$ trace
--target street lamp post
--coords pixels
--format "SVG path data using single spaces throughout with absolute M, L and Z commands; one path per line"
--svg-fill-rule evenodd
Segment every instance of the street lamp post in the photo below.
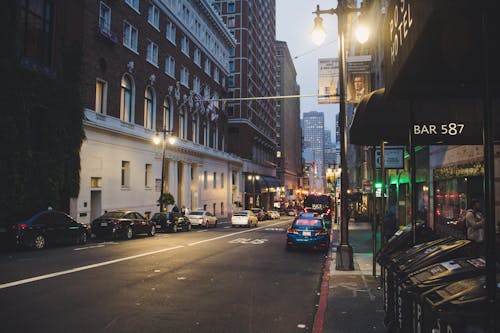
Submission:
M 348 221 L 349 223 L 347 200 L 348 176 L 347 169 L 347 133 L 346 128 L 347 120 L 345 87 L 346 83 L 345 72 L 346 68 L 345 55 L 345 31 L 349 14 L 361 11 L 357 8 L 353 8 L 348 5 L 346 0 L 338 0 L 336 9 L 320 10 L 319 4 L 314 14 L 316 14 L 312 36 L 315 43 L 320 44 L 323 42 L 326 36 L 326 32 L 322 24 L 321 14 L 337 15 L 338 19 L 338 41 L 339 45 L 338 49 L 339 67 L 339 101 L 340 107 L 339 120 L 340 134 L 341 180 L 341 244 L 337 247 L 336 264 L 336 270 L 354 270 L 353 257 L 353 249 L 349 244 Z
M 260 179 L 260 177 L 259 175 L 251 174 L 252 175 L 248 175 L 248 180 L 251 180 L 252 182 L 252 194 L 253 192 L 252 199 L 252 206 L 248 208 L 257 207 L 256 202 L 256 194 L 255 181 Z
M 163 212 L 164 204 L 163 206 L 164 196 L 164 191 L 165 173 L 164 168 L 165 170 L 165 164 L 164 166 L 165 160 L 166 150 L 167 134 L 169 134 L 169 143 L 174 145 L 175 141 L 175 137 L 172 136 L 173 131 L 165 128 L 158 131 L 162 133 L 162 138 L 158 132 L 153 139 L 153 142 L 157 145 L 161 143 L 162 147 L 161 180 L 161 184 L 159 204 L 160 206 L 160 212 Z

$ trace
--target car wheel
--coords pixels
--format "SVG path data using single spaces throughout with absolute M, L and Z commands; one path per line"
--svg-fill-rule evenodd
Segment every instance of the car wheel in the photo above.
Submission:
M 126 231 L 125 238 L 129 240 L 133 238 L 133 231 L 131 226 L 128 226 Z
M 177 224 L 174 224 L 172 228 L 172 232 L 175 233 L 179 232 L 178 231 L 178 229 Z
M 218 221 L 216 219 L 214 226 L 214 228 L 217 228 L 217 225 Z
M 210 223 L 208 219 L 206 221 L 205 227 L 208 229 L 210 227 Z
M 34 237 L 32 245 L 33 248 L 38 250 L 43 249 L 46 247 L 46 241 L 44 236 L 40 234 L 39 234 Z
M 156 232 L 156 228 L 155 225 L 152 225 L 148 233 L 148 236 L 152 237 L 153 236 L 154 236 Z
M 187 227 L 187 231 L 191 231 L 192 229 L 192 228 L 191 224 L 188 224 Z

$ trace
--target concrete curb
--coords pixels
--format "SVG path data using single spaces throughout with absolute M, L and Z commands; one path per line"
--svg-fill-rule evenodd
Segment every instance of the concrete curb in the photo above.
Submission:
M 314 320 L 312 332 L 315 333 L 322 333 L 325 321 L 325 316 L 327 307 L 328 299 L 329 283 L 331 267 L 332 257 L 332 248 L 333 230 L 330 230 L 330 244 L 328 250 L 328 255 L 325 261 L 322 280 L 320 288 L 320 296 L 319 301 L 318 308 L 315 315 Z

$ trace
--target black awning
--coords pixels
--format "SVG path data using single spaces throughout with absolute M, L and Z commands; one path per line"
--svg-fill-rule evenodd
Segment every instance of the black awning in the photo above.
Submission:
M 412 109 L 412 125 L 410 125 L 410 103 L 406 101 L 388 99 L 384 89 L 379 89 L 363 97 L 357 107 L 350 128 L 350 143 L 361 145 L 378 145 L 383 141 L 393 145 L 408 145 L 411 128 L 415 145 L 482 145 L 482 104 L 480 100 L 471 98 L 427 99 L 419 99 L 413 102 Z M 493 100 L 493 111 L 495 116 L 495 141 L 500 142 L 500 100 Z
M 281 186 L 281 182 L 279 178 L 268 176 L 262 176 L 263 181 L 264 181 L 269 189 L 274 188 L 275 190 L 277 186 L 278 187 Z
M 361 145 L 378 145 L 383 141 L 387 142 L 392 145 L 407 145 L 409 132 L 409 110 L 408 103 L 400 101 L 388 101 L 385 97 L 385 89 L 381 88 L 363 97 L 356 109 L 350 128 L 350 143 Z

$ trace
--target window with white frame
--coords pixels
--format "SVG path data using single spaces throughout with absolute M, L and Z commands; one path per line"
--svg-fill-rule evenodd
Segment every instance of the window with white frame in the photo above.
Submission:
M 232 76 L 228 76 L 227 78 L 227 82 L 229 87 L 234 87 L 235 83 L 234 78 L 234 76 L 230 75 Z
M 181 109 L 179 113 L 179 137 L 183 139 L 186 139 L 187 134 L 186 131 L 186 122 L 187 118 L 184 109 Z
M 214 128 L 212 132 L 213 137 L 212 141 L 213 143 L 213 147 L 214 149 L 218 149 L 218 126 L 216 125 L 214 125 Z
M 145 188 L 150 189 L 148 188 L 152 188 L 153 181 L 152 170 L 152 164 L 145 164 Z
M 111 22 L 111 10 L 107 5 L 102 2 L 100 2 L 99 21 L 99 25 L 100 29 L 104 31 L 109 33 L 110 32 Z
M 154 117 L 154 107 L 155 103 L 154 98 L 154 93 L 152 88 L 151 87 L 147 87 L 145 91 L 144 104 L 144 127 L 150 129 L 154 128 L 153 127 Z
M 207 189 L 208 185 L 208 175 L 207 171 L 204 171 L 204 175 L 202 176 L 204 176 L 203 180 L 204 184 L 204 189 Z
M 165 73 L 175 79 L 175 59 L 171 56 L 167 56 L 165 60 Z
M 216 66 L 214 69 L 213 77 L 214 81 L 218 83 L 220 82 L 220 77 L 219 70 Z
M 173 117 L 172 108 L 171 110 L 170 102 L 168 97 L 164 97 L 163 110 L 163 128 L 167 130 L 171 130 L 172 129 Z
M 225 136 L 223 135 L 221 135 L 221 146 L 220 150 L 223 151 L 225 151 Z
M 234 13 L 236 10 L 235 2 L 232 1 L 227 3 L 227 12 L 230 13 Z
M 194 76 L 193 81 L 193 91 L 198 94 L 200 94 L 201 90 L 201 83 L 200 79 L 196 76 Z
M 155 43 L 151 41 L 148 41 L 147 48 L 147 55 L 146 60 L 152 64 L 156 66 L 158 66 L 158 45 Z
M 99 113 L 106 114 L 107 108 L 107 82 L 100 79 L 96 79 L 96 89 L 95 108 L 95 112 Z
M 205 121 L 203 125 L 203 126 L 204 146 L 208 147 L 209 145 L 209 122 L 207 121 Z
M 221 188 L 224 188 L 224 173 L 221 173 Z
M 229 48 L 229 55 L 230 57 L 234 57 L 235 55 L 235 48 L 231 48 L 230 50 Z
M 123 45 L 132 50 L 136 52 L 137 52 L 138 38 L 138 32 L 136 28 L 126 21 L 124 21 L 123 28 Z
M 232 17 L 228 17 L 227 22 L 227 27 L 230 28 L 234 28 L 236 25 L 236 19 L 233 15 Z
M 132 79 L 129 75 L 123 75 L 121 82 L 121 90 L 120 113 L 120 120 L 127 122 L 133 122 L 133 101 L 134 87 Z
M 185 55 L 189 56 L 189 41 L 187 37 L 185 36 L 183 36 L 181 40 L 181 50 Z
M 160 15 L 159 10 L 155 5 L 151 4 L 149 4 L 148 13 L 148 22 L 154 27 L 159 30 L 159 19 Z
M 210 87 L 207 84 L 204 89 L 204 94 L 203 96 L 205 100 L 209 100 L 210 99 L 211 91 Z
M 172 24 L 174 23 L 169 22 L 166 26 L 166 38 L 175 45 L 176 43 L 176 27 Z
M 122 161 L 121 172 L 121 187 L 124 188 L 129 188 L 130 186 L 130 161 Z
M 209 59 L 207 59 L 209 58 L 205 59 L 204 70 L 206 74 L 210 76 L 211 74 L 211 63 Z
M 192 139 L 193 143 L 199 143 L 199 124 L 200 120 L 199 115 L 200 114 L 196 115 L 193 121 L 192 128 L 192 135 L 193 135 Z
M 189 72 L 187 68 L 183 66 L 182 65 L 180 72 L 180 83 L 189 88 Z
M 194 63 L 200 67 L 201 67 L 201 51 L 197 48 L 195 48 L 193 56 L 193 59 Z
M 229 70 L 230 72 L 234 72 L 235 70 L 235 63 L 232 59 L 230 62 L 229 60 Z
M 125 4 L 126 3 L 131 7 L 138 12 L 139 12 L 139 0 L 125 0 Z
M 214 190 L 216 188 L 217 178 L 217 173 L 215 172 L 213 172 L 213 186 Z

